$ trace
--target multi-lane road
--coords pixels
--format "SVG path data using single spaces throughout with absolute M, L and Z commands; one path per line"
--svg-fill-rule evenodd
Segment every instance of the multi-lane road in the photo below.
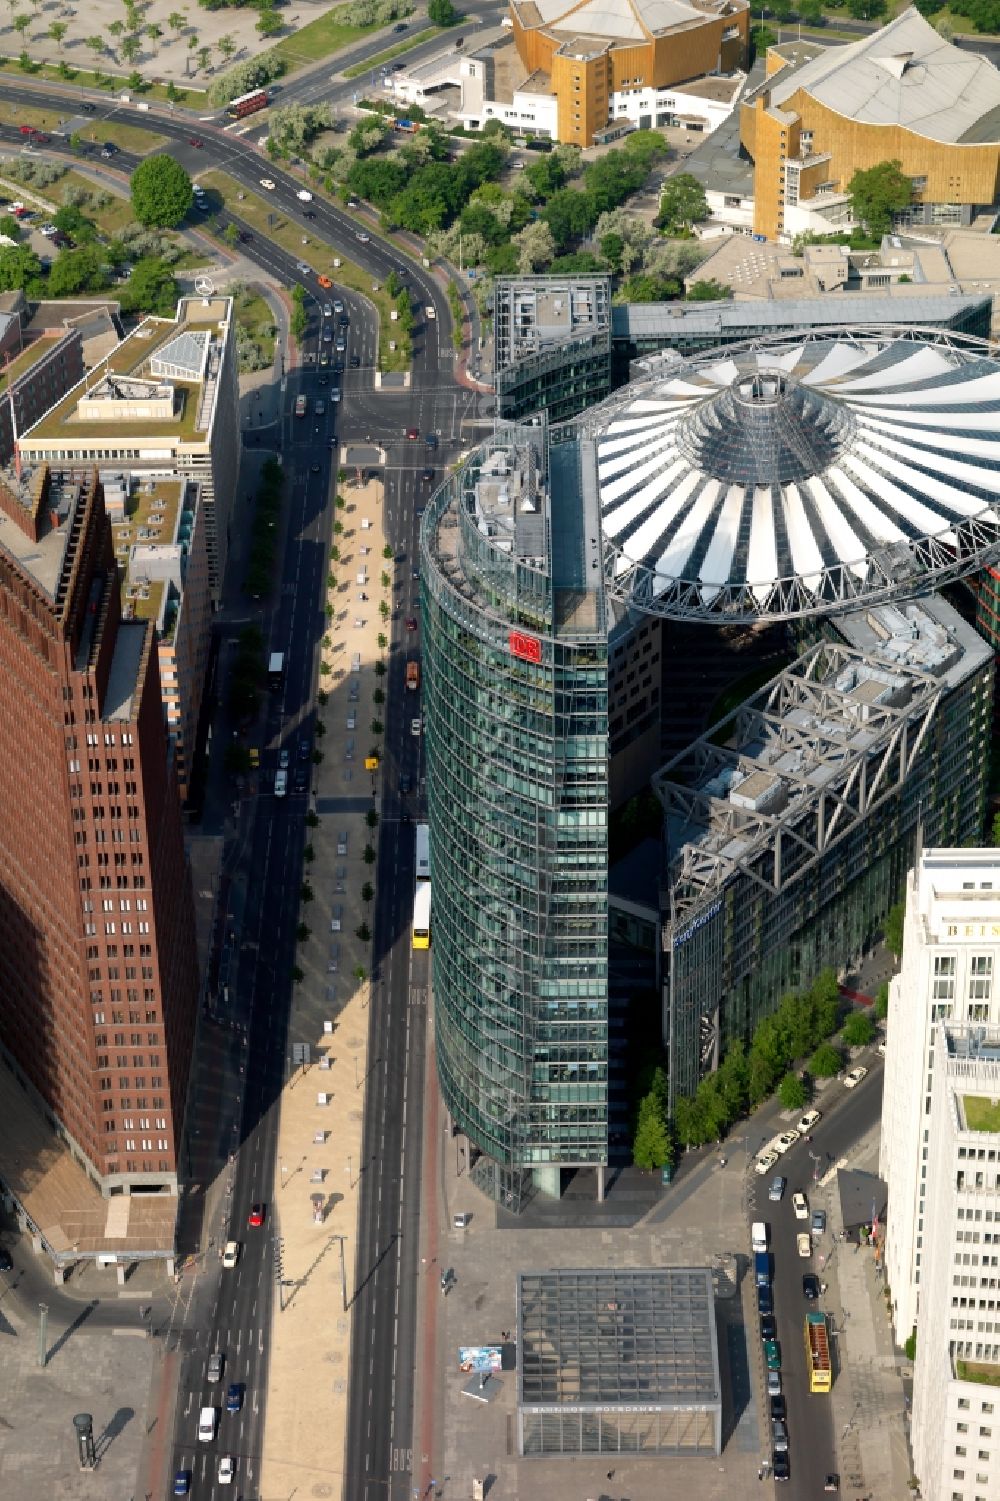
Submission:
M 805 1360 L 804 1325 L 806 1311 L 824 1304 L 807 1303 L 802 1292 L 802 1275 L 812 1271 L 824 1281 L 832 1260 L 846 1248 L 835 1245 L 829 1231 L 815 1240 L 811 1259 L 799 1258 L 795 1238 L 810 1225 L 795 1218 L 791 1200 L 793 1192 L 804 1191 L 812 1208 L 824 1206 L 827 1197 L 815 1192 L 812 1179 L 817 1166 L 821 1176 L 875 1126 L 881 1115 L 882 1084 L 881 1061 L 864 1060 L 872 1066 L 862 1085 L 853 1091 L 844 1090 L 813 1131 L 813 1141 L 799 1141 L 762 1177 L 749 1168 L 749 1219 L 766 1221 L 770 1228 L 775 1313 L 782 1364 L 782 1390 L 786 1401 L 791 1481 L 780 1489 L 785 1501 L 809 1501 L 821 1494 L 825 1475 L 838 1470 L 831 1400 L 810 1394 Z M 746 1342 L 765 1384 L 756 1316 Z M 769 1183 L 778 1175 L 788 1178 L 787 1188 L 780 1203 L 768 1200 Z M 770 1425 L 766 1391 L 762 1391 L 760 1425 L 762 1448 L 766 1448 Z M 772 1134 L 781 1123 L 771 1122 Z M 834 1360 L 839 1355 L 834 1339 Z
M 437 281 L 376 236 L 358 242 L 356 221 L 317 197 L 303 232 L 354 260 L 381 282 L 393 268 L 404 270 L 417 307 L 434 306 L 437 317 L 417 319 L 410 388 L 389 394 L 373 389 L 377 330 L 368 304 L 338 286 L 351 318 L 348 351 L 361 361 L 340 378 L 344 398 L 315 419 L 315 397 L 330 394 L 319 366 L 320 306 L 328 297 L 282 248 L 256 234 L 240 250 L 287 287 L 301 281 L 315 299 L 302 359 L 283 391 L 280 442 L 290 489 L 280 575 L 263 622 L 268 648 L 287 654 L 282 700 L 268 704 L 267 745 L 288 745 L 294 760 L 300 736 L 311 733 L 333 482 L 330 438 L 336 428 L 340 444 L 371 438 L 385 450 L 385 527 L 397 555 L 387 714 L 385 796 L 376 909 L 370 1056 L 374 1061 L 366 1092 L 363 1175 L 356 1258 L 346 1495 L 402 1498 L 409 1488 L 415 1335 L 412 1289 L 415 1281 L 427 985 L 426 956 L 412 955 L 409 930 L 413 871 L 413 822 L 420 810 L 420 739 L 410 734 L 411 707 L 403 683 L 405 620 L 418 612 L 417 509 L 429 489 L 422 472 L 451 461 L 474 412 L 474 395 L 455 384 L 448 303 Z M 228 987 L 232 1077 L 243 1093 L 229 1177 L 228 1234 L 243 1247 L 235 1270 L 213 1266 L 200 1283 L 187 1314 L 170 1467 L 189 1474 L 195 1496 L 230 1495 L 217 1479 L 220 1456 L 234 1455 L 239 1493 L 253 1496 L 259 1487 L 270 1324 L 280 1259 L 280 1229 L 273 1220 L 277 1106 L 289 1055 L 288 1007 L 304 834 L 305 798 L 265 796 L 257 800 L 245 859 L 252 876 L 242 917 L 237 964 Z M 299 184 L 232 131 L 150 112 L 141 122 L 169 137 L 172 153 L 193 173 L 219 166 L 252 192 L 265 175 L 275 182 L 275 210 L 300 215 Z M 34 85 L 11 84 L 3 93 L 17 104 L 69 112 L 65 95 Z M 216 1408 L 220 1428 L 214 1444 L 197 1441 L 198 1413 L 204 1405 Z M 92 118 L 137 123 L 134 111 L 104 105 Z M 310 418 L 304 425 L 290 415 L 298 391 L 306 393 Z M 217 1351 L 226 1358 L 221 1380 L 208 1380 L 209 1357 Z M 246 1219 L 253 1203 L 265 1205 L 265 1225 L 251 1229 Z M 229 1384 L 240 1386 L 241 1410 L 225 1411 Z M 129 172 L 139 160 L 120 150 L 112 165 Z M 399 774 L 407 774 L 416 793 L 400 797 Z M 229 580 L 228 604 L 238 603 L 238 580 Z M 436 451 L 424 445 L 427 433 L 439 439 Z

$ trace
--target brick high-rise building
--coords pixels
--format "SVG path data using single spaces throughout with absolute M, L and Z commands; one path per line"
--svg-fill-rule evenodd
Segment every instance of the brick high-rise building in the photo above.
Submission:
M 191 883 L 183 845 L 177 789 L 164 726 L 153 621 L 124 619 L 111 529 L 96 474 L 91 468 L 61 471 L 42 466 L 21 477 L 0 476 L 0 904 L 0 1053 L 103 1193 L 174 1190 L 197 1004 L 198 976 Z

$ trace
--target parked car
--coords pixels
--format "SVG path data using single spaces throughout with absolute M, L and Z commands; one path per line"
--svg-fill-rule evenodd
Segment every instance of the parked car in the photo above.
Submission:
M 764 1343 L 764 1353 L 766 1366 L 769 1371 L 780 1371 L 781 1367 L 781 1359 L 780 1344 L 775 1340 L 769 1340 Z
M 775 1482 L 787 1482 L 790 1478 L 790 1468 L 787 1453 L 774 1451 L 772 1459 L 772 1472 Z
M 812 1246 L 809 1233 L 803 1233 L 797 1235 L 796 1239 L 797 1253 L 800 1258 L 807 1259 L 812 1255 Z
M 783 1154 L 789 1150 L 799 1139 L 799 1134 L 797 1130 L 789 1130 L 776 1138 L 775 1143 L 775 1148 L 779 1153 Z
M 781 1376 L 779 1372 L 774 1370 L 768 1370 L 767 1375 L 767 1392 L 770 1397 L 781 1396 L 782 1388 Z
M 756 1291 L 758 1311 L 760 1315 L 773 1314 L 773 1295 L 771 1283 L 757 1285 Z
M 776 1454 L 787 1453 L 788 1447 L 788 1434 L 786 1422 L 782 1419 L 772 1419 L 772 1437 L 773 1447 Z
M 820 1294 L 820 1285 L 818 1277 L 812 1273 L 807 1273 L 802 1276 L 802 1288 L 803 1296 L 807 1301 L 812 1302 L 818 1301 Z
M 279 752 L 278 763 L 279 769 L 285 770 L 289 767 L 290 755 L 288 748 L 282 748 Z
M 774 1178 L 770 1185 L 768 1195 L 769 1201 L 774 1202 L 780 1202 L 783 1198 L 784 1193 L 787 1185 L 787 1179 L 779 1175 Z
M 786 1414 L 786 1406 L 784 1396 L 779 1394 L 777 1395 L 772 1395 L 769 1400 L 770 1412 L 770 1417 L 784 1419 Z
M 820 1236 L 826 1231 L 826 1212 L 822 1209 L 815 1209 L 812 1214 L 811 1221 L 811 1233 L 815 1236 Z
M 777 1336 L 777 1329 L 775 1316 L 773 1314 L 761 1315 L 760 1324 L 761 1337 L 763 1341 L 775 1340 Z
M 778 1154 L 773 1151 L 769 1151 L 755 1161 L 755 1171 L 758 1175 L 763 1176 L 771 1170 L 778 1160 Z
M 808 1202 L 805 1195 L 799 1191 L 793 1194 L 791 1201 L 795 1217 L 800 1220 L 804 1220 L 808 1219 L 809 1213 Z
M 845 1075 L 843 1080 L 845 1087 L 850 1088 L 856 1087 L 867 1076 L 868 1070 L 865 1066 L 857 1066 L 851 1070 Z

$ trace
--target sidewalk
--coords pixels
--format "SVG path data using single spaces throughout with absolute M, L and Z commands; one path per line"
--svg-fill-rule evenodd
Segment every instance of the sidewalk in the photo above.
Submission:
M 895 1348 L 881 1277 L 872 1249 L 842 1238 L 843 1224 L 835 1177 L 827 1189 L 813 1192 L 810 1203 L 825 1202 L 834 1243 L 823 1271 L 828 1288 L 823 1302 L 835 1325 L 837 1362 L 833 1398 L 842 1489 L 888 1501 L 908 1496 L 912 1468 L 906 1436 L 903 1374 L 910 1365 Z M 851 1156 L 851 1168 L 878 1173 L 878 1129 L 865 1138 Z
M 374 699 L 381 681 L 374 668 L 381 656 L 379 603 L 393 595 L 379 580 L 395 566 L 382 558 L 382 485 L 374 482 L 361 489 L 341 485 L 343 533 L 335 538 L 342 560 L 330 565 L 338 586 L 327 594 L 335 609 L 321 658 L 332 669 L 319 680 L 329 699 L 316 713 L 326 732 L 315 739 L 324 759 L 314 772 L 311 805 L 325 811 L 310 835 L 314 856 L 304 869 L 315 899 L 302 907 L 312 937 L 299 948 L 298 962 L 305 973 L 293 996 L 289 1043 L 308 1045 L 311 1062 L 296 1069 L 283 1091 L 280 1108 L 275 1219 L 282 1250 L 279 1295 L 274 1304 L 261 1479 L 262 1496 L 329 1495 L 341 1492 L 346 1439 L 351 1317 L 347 1309 L 353 1294 L 364 1094 L 369 1067 L 367 1044 L 371 942 L 358 937 L 357 928 L 372 921 L 372 906 L 362 898 L 363 885 L 377 881 L 376 866 L 364 860 L 365 845 L 379 843 L 366 821 L 366 810 L 376 806 L 380 778 L 364 768 L 365 756 L 382 738 L 370 725 L 384 710 Z M 363 568 L 369 580 L 362 589 L 356 577 Z M 360 657 L 358 672 L 350 670 L 353 656 Z

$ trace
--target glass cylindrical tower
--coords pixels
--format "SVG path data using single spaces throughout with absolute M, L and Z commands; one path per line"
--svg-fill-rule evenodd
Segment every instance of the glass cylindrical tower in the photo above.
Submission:
M 558 1194 L 561 1167 L 607 1163 L 607 814 L 608 790 L 607 636 L 596 502 L 579 484 L 580 456 L 572 440 L 549 450 L 547 428 L 502 424 L 428 505 L 421 536 L 427 775 L 433 902 L 432 964 L 437 1062 L 443 1095 L 454 1121 L 483 1155 L 476 1178 L 503 1202 L 516 1208 L 529 1182 Z

